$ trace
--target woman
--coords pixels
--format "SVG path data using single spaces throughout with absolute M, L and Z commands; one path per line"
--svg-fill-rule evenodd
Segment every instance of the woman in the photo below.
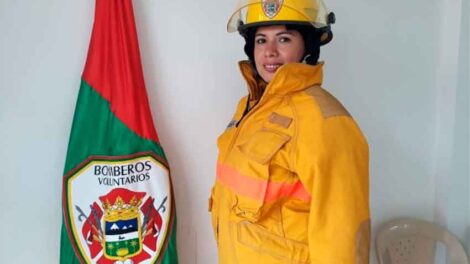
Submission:
M 228 31 L 238 30 L 246 40 L 245 51 L 250 60 L 240 63 L 240 69 L 249 87 L 249 95 L 241 99 L 233 118 L 226 130 L 218 139 L 219 156 L 217 167 L 217 177 L 209 202 L 215 236 L 217 241 L 220 263 L 266 264 L 277 263 L 320 263 L 331 264 L 354 263 L 368 263 L 370 227 L 368 188 L 368 148 L 366 140 L 355 122 L 338 100 L 321 87 L 323 63 L 318 63 L 320 47 L 332 39 L 330 24 L 334 22 L 334 15 L 327 12 L 322 0 L 292 0 L 264 1 L 243 1 L 229 22 Z

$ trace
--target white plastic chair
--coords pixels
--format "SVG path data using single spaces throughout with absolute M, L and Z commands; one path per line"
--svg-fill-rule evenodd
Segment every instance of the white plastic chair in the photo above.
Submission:
M 376 239 L 376 251 L 379 264 L 433 264 L 434 261 L 437 242 L 441 242 L 446 246 L 446 250 L 451 260 L 451 264 L 469 264 L 465 251 L 457 237 L 444 228 L 436 224 L 421 220 L 409 218 L 400 218 L 389 222 L 383 225 L 378 232 Z

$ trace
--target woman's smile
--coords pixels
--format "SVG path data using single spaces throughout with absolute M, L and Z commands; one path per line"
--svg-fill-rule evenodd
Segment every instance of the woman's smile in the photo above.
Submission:
M 278 63 L 272 63 L 270 64 L 265 64 L 263 65 L 265 70 L 266 71 L 270 73 L 275 73 L 279 67 L 280 67 L 284 64 Z

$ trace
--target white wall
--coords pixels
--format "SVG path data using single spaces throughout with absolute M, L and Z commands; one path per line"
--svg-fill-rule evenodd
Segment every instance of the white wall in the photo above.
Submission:
M 447 216 L 447 224 L 450 230 L 459 236 L 460 240 L 466 243 L 468 252 L 470 252 L 470 210 L 468 209 L 470 205 L 470 144 L 470 119 L 469 114 L 470 88 L 470 1 L 462 1 L 462 11 L 467 11 L 462 13 L 460 24 L 457 28 L 460 32 L 459 36 L 458 61 L 457 65 L 458 69 L 455 71 L 456 77 L 455 94 L 456 92 L 455 113 L 455 123 L 453 133 L 453 141 L 452 146 L 453 152 L 451 156 L 451 167 L 448 174 L 450 181 L 448 202 L 443 206 L 443 210 Z
M 435 84 L 440 51 L 440 9 L 437 0 L 393 1 L 358 0 L 350 1 L 331 0 L 326 3 L 336 12 L 338 22 L 334 26 L 335 40 L 322 51 L 322 58 L 326 61 L 325 86 L 344 103 L 360 124 L 369 141 L 371 150 L 371 201 L 374 231 L 384 221 L 397 216 L 413 216 L 432 220 L 435 212 L 436 184 L 433 167 L 437 124 L 436 100 L 439 91 Z M 21 1 L 0 0 L 0 125 L 0 192 L 4 195 L 0 200 L 0 249 L 1 263 L 58 263 L 61 214 L 60 208 L 61 178 L 74 107 L 89 40 L 94 8 L 94 1 L 25 0 Z M 178 219 L 178 241 L 181 263 L 216 263 L 215 244 L 212 237 L 207 209 L 207 198 L 214 179 L 216 152 L 215 139 L 228 123 L 237 101 L 246 92 L 235 61 L 244 58 L 241 39 L 238 35 L 225 33 L 225 23 L 235 4 L 234 0 L 179 1 L 135 0 L 134 4 L 146 82 L 156 126 L 170 162 L 175 187 Z
M 0 263 L 57 263 L 61 217 L 60 205 L 61 191 L 60 175 L 62 174 L 73 112 L 86 53 L 92 23 L 93 7 L 92 1 L 78 1 L 74 4 L 67 4 L 63 1 L 11 1 L 0 0 L 0 7 L 0 161 L 0 192 L 2 196 L 0 200 L 0 234 Z

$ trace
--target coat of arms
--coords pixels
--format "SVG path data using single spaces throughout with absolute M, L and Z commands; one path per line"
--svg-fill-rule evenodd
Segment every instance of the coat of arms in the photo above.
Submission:
M 172 203 L 168 169 L 151 155 L 138 156 L 129 157 L 107 157 L 92 159 L 81 166 L 70 176 L 66 178 L 66 192 L 64 198 L 67 210 L 65 215 L 68 231 L 74 239 L 74 249 L 81 258 L 83 263 L 112 264 L 146 264 L 155 263 L 159 257 L 166 240 L 171 221 Z
M 102 254 L 101 258 L 97 260 L 97 264 L 120 263 L 137 263 L 151 256 L 142 250 L 144 246 L 152 251 L 156 251 L 156 244 L 162 225 L 162 219 L 160 213 L 154 206 L 154 200 L 150 196 L 142 205 L 142 199 L 146 193 L 135 192 L 124 189 L 118 188 L 99 198 L 101 205 L 95 202 L 92 206 L 90 214 L 85 219 L 80 219 L 85 221 L 82 228 L 82 233 L 83 237 L 86 241 L 91 254 L 91 258 L 95 258 L 97 255 Z M 165 210 L 165 199 L 158 209 Z M 83 210 L 77 206 L 77 210 L 83 213 Z
M 283 0 L 263 0 L 262 3 L 263 11 L 267 17 L 271 19 L 275 17 L 279 12 L 282 6 L 283 2 Z

